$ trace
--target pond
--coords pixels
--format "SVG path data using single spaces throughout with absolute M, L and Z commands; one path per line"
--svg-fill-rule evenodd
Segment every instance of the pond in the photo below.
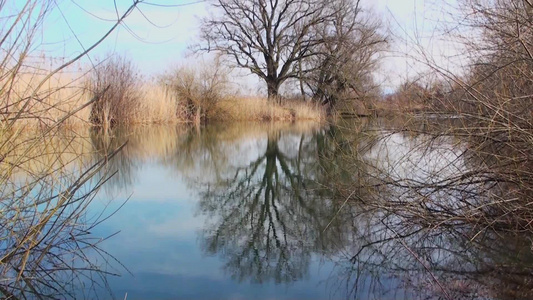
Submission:
M 424 134 L 420 130 L 400 131 L 392 120 L 364 120 L 331 124 L 301 123 L 214 124 L 200 128 L 180 126 L 152 126 L 117 129 L 107 134 L 86 132 L 84 152 L 94 161 L 127 142 L 123 150 L 107 162 L 106 168 L 94 177 L 98 181 L 117 171 L 104 185 L 88 208 L 87 220 L 103 220 L 89 232 L 94 237 L 109 237 L 98 244 L 99 251 L 89 251 L 90 261 L 102 268 L 109 277 L 84 279 L 85 288 L 80 288 L 78 296 L 126 299 L 489 299 L 526 298 L 531 296 L 533 261 L 530 236 L 490 229 L 483 221 L 470 221 L 470 216 L 483 214 L 487 197 L 496 193 L 478 170 L 478 158 L 469 152 L 471 145 L 456 137 Z
M 127 148 L 111 163 L 119 172 L 108 184 L 105 195 L 113 195 L 115 206 L 127 201 L 114 216 L 98 227 L 98 234 L 105 236 L 120 231 L 102 246 L 127 268 L 131 274 L 108 278 L 111 291 L 119 298 L 127 295 L 128 299 L 157 298 L 208 299 L 334 299 L 357 298 L 394 299 L 431 298 L 497 298 L 505 287 L 521 290 L 521 281 L 530 278 L 531 255 L 526 241 L 489 232 L 482 233 L 484 239 L 476 239 L 468 225 L 458 221 L 452 228 L 447 222 L 452 210 L 467 210 L 480 201 L 482 185 L 471 181 L 440 184 L 472 169 L 464 152 L 467 146 L 457 139 L 391 131 L 385 119 L 323 126 L 311 123 L 214 125 L 199 129 L 148 127 L 130 131 L 116 131 L 106 146 L 102 136 L 93 136 L 93 143 L 110 148 L 128 140 Z M 425 210 L 439 211 L 427 225 L 413 217 L 421 211 L 405 209 L 412 205 L 418 206 L 421 195 L 427 199 Z M 385 209 L 367 202 L 396 204 Z M 514 276 L 510 284 L 500 272 L 507 272 Z

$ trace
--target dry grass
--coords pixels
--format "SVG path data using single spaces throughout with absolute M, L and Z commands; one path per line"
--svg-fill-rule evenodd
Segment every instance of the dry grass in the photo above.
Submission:
M 62 123 L 63 127 L 81 127 L 89 125 L 104 125 L 98 120 L 104 120 L 110 128 L 111 123 L 124 125 L 139 124 L 169 124 L 195 121 L 188 99 L 172 90 L 160 80 L 145 80 L 139 76 L 130 77 L 125 84 L 118 74 L 133 72 L 134 68 L 128 65 L 124 67 L 115 61 L 110 61 L 111 66 L 118 72 L 98 77 L 104 68 L 87 73 L 79 66 L 63 70 L 54 75 L 43 84 L 33 98 L 31 96 L 37 87 L 50 71 L 44 68 L 34 67 L 23 70 L 13 83 L 11 97 L 1 97 L 0 102 L 0 116 L 4 122 L 13 119 L 23 106 L 28 103 L 20 118 L 14 124 L 19 127 L 38 128 L 46 128 L 89 101 L 99 91 L 111 84 L 111 93 L 106 92 L 107 96 L 91 105 L 82 109 Z M 280 104 L 269 101 L 265 98 L 238 96 L 227 87 L 216 83 L 217 93 L 221 95 L 212 101 L 197 100 L 201 105 L 205 120 L 222 121 L 285 121 L 308 120 L 320 121 L 326 118 L 325 112 L 314 104 L 296 100 L 287 100 Z M 47 65 L 44 60 L 36 65 Z M 96 77 L 100 82 L 94 82 Z M 101 115 L 97 119 L 94 115 Z
M 251 97 L 247 98 L 241 97 L 234 97 L 224 99 L 218 102 L 213 110 L 210 119 L 215 120 L 242 121 L 283 121 L 312 120 L 319 121 L 325 119 L 325 113 L 320 109 L 311 104 L 294 102 L 288 102 L 280 105 L 264 98 Z
M 64 70 L 55 74 L 45 82 L 32 99 L 31 95 L 47 74 L 48 70 L 32 71 L 28 70 L 18 75 L 11 88 L 10 97 L 4 97 L 0 98 L 0 102 L 2 121 L 12 120 L 21 109 L 27 101 L 29 103 L 15 123 L 17 126 L 46 127 L 56 123 L 57 121 L 83 104 L 89 101 L 89 95 L 85 91 L 83 77 L 80 72 L 69 70 Z M 76 113 L 62 124 L 72 126 L 86 124 L 89 118 L 90 108 L 86 107 Z
M 66 115 L 90 100 L 91 93 L 85 87 L 86 77 L 77 72 L 64 71 L 56 74 L 46 82 L 42 92 L 39 92 L 37 98 L 31 100 L 24 114 L 16 123 L 17 127 L 38 128 L 44 128 L 53 124 Z M 166 93 L 164 88 L 153 82 L 142 82 L 139 86 L 139 99 L 133 106 L 129 107 L 130 111 L 127 124 L 169 124 L 185 121 L 177 115 L 178 105 L 176 99 Z M 45 75 L 29 74 L 21 76 L 14 87 L 15 93 L 23 98 L 30 96 L 35 86 L 43 79 Z M 79 111 L 65 121 L 62 125 L 78 128 L 90 125 L 90 119 L 91 107 L 89 106 Z M 0 113 L 4 121 L 13 118 L 23 102 L 10 102 L 7 112 L 5 108 L 8 104 L 5 98 L 0 98 L 0 105 L 3 109 Z
M 185 120 L 178 115 L 178 103 L 175 98 L 168 94 L 165 90 L 165 88 L 160 85 L 155 83 L 148 82 L 141 85 L 141 100 L 134 113 L 133 119 L 136 124 L 170 124 L 183 121 Z
M 176 102 L 177 116 L 183 120 L 196 123 L 208 121 L 281 121 L 310 120 L 320 120 L 324 118 L 324 113 L 315 106 L 301 101 L 293 101 L 287 100 L 281 105 L 263 98 L 255 97 L 246 97 L 239 95 L 228 79 L 231 71 L 222 65 L 220 60 L 216 59 L 210 63 L 204 62 L 194 66 L 181 66 L 161 76 L 159 81 L 166 91 L 165 96 L 170 99 L 166 102 Z
M 16 124 L 21 127 L 42 128 L 54 123 L 65 115 L 89 100 L 91 93 L 85 88 L 86 80 L 82 72 L 64 71 L 55 75 L 47 81 L 36 99 L 31 100 L 22 118 L 18 120 Z M 271 102 L 264 98 L 233 96 L 224 98 L 216 103 L 209 113 L 208 119 L 218 121 L 285 121 L 308 120 L 320 121 L 325 119 L 326 115 L 321 109 L 312 104 L 295 101 L 287 101 L 281 105 Z M 139 96 L 135 103 L 126 107 L 120 107 L 119 110 L 128 110 L 128 118 L 120 123 L 129 124 L 171 124 L 189 121 L 186 112 L 182 111 L 181 100 L 159 83 L 147 81 L 140 83 L 137 91 Z M 32 74 L 21 76 L 13 88 L 18 95 L 29 97 L 35 87 L 46 75 Z M 65 126 L 80 127 L 90 125 L 91 107 L 86 107 L 75 114 L 64 123 Z M 9 111 L 2 109 L 2 117 L 6 120 L 12 118 L 23 103 L 9 102 Z M 5 108 L 8 104 L 6 98 L 2 98 L 0 106 Z

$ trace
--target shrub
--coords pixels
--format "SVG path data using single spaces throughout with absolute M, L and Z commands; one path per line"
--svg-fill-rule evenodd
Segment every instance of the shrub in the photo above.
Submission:
M 209 113 L 217 102 L 228 96 L 229 92 L 229 83 L 227 77 L 228 70 L 222 66 L 219 60 L 216 60 L 212 67 L 206 64 L 202 64 L 196 68 L 185 66 L 180 66 L 173 71 L 161 77 L 161 81 L 167 90 L 168 94 L 175 99 L 178 104 L 176 115 L 181 116 L 185 119 L 197 123 L 207 120 Z
M 93 103 L 89 119 L 92 124 L 108 128 L 112 127 L 118 124 L 126 124 L 134 122 L 135 112 L 139 109 L 141 96 L 140 87 L 140 77 L 137 72 L 131 61 L 123 57 L 117 56 L 111 56 L 94 69 L 90 83 L 90 91 L 96 95 L 100 94 L 105 90 L 107 91 L 94 103 Z

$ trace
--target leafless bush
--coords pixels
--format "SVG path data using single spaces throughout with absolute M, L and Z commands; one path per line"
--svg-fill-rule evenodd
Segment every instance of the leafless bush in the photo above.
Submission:
M 106 90 L 105 94 L 101 97 L 92 105 L 90 119 L 91 123 L 108 128 L 112 127 L 118 124 L 125 124 L 133 122 L 136 110 L 138 109 L 141 96 L 140 91 L 140 77 L 132 62 L 123 57 L 113 55 L 95 68 L 90 84 L 90 89 L 96 94 L 101 93 Z
M 452 174 L 434 174 L 442 177 L 439 183 L 432 182 L 392 179 L 388 176 L 382 185 L 405 189 L 407 194 L 417 205 L 406 207 L 402 201 L 397 207 L 391 202 L 381 204 L 390 209 L 413 218 L 405 222 L 418 222 L 426 226 L 453 226 L 458 224 L 475 226 L 478 231 L 491 230 L 517 233 L 522 232 L 533 232 L 533 211 L 531 207 L 533 192 L 533 108 L 531 104 L 533 97 L 533 61 L 531 40 L 533 32 L 532 8 L 529 1 L 517 0 L 466 0 L 460 2 L 461 11 L 465 13 L 447 34 L 464 44 L 465 52 L 469 59 L 460 73 L 440 66 L 430 59 L 426 62 L 443 79 L 436 82 L 435 86 L 413 86 L 403 91 L 407 96 L 412 95 L 427 103 L 424 108 L 432 107 L 434 115 L 427 119 L 413 119 L 402 130 L 414 136 L 426 136 L 429 141 L 421 142 L 412 150 L 427 153 L 440 147 L 435 141 L 446 135 L 456 140 L 458 149 L 462 149 L 455 159 L 468 166 L 464 169 L 458 169 Z M 424 208 L 431 197 L 437 197 L 440 201 L 429 201 L 439 206 L 438 210 Z M 461 210 L 457 206 L 441 204 L 448 198 L 461 202 Z M 418 211 L 418 203 L 424 209 Z
M 477 39 L 466 41 L 465 45 L 473 58 L 464 77 L 458 86 L 463 92 L 455 101 L 457 110 L 461 113 L 466 114 L 482 122 L 490 121 L 494 126 L 492 131 L 496 133 L 501 129 L 509 132 L 508 129 L 519 130 L 512 133 L 516 137 L 524 136 L 520 129 L 531 129 L 531 109 L 530 101 L 533 94 L 532 81 L 533 60 L 531 40 L 533 36 L 533 19 L 531 18 L 532 8 L 528 1 L 520 0 L 503 1 L 499 0 L 489 1 L 482 1 L 473 0 L 462 3 L 463 10 L 471 13 L 466 26 L 476 29 Z
M 533 38 L 533 7 L 530 2 L 521 0 L 501 1 L 463 1 L 463 9 L 471 14 L 467 25 L 479 32 L 478 39 L 473 42 L 467 42 L 466 46 L 474 57 L 465 77 L 460 83 L 460 90 L 453 106 L 457 114 L 464 117 L 465 121 L 459 130 L 461 135 L 466 136 L 471 150 L 470 155 L 480 166 L 480 173 L 498 183 L 492 194 L 493 201 L 502 205 L 491 206 L 491 213 L 494 217 L 498 216 L 498 225 L 521 230 L 533 231 L 530 225 L 533 218 L 533 211 L 528 208 L 533 199 L 533 175 L 530 170 L 533 166 L 533 108 L 531 104 L 533 97 L 533 60 L 531 39 Z
M 179 104 L 177 115 L 182 116 L 187 120 L 199 123 L 206 120 L 213 111 L 214 105 L 228 95 L 229 91 L 229 83 L 227 78 L 228 70 L 223 67 L 218 58 L 212 66 L 205 64 L 197 68 L 182 66 L 171 72 L 162 76 L 161 81 L 163 85 L 167 88 L 167 92 L 173 94 Z

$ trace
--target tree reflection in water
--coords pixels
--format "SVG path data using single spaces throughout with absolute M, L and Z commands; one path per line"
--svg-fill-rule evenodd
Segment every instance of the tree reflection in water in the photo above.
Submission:
M 515 234 L 504 228 L 487 226 L 492 208 L 483 206 L 487 196 L 494 193 L 488 184 L 479 180 L 478 161 L 466 154 L 468 147 L 457 138 L 439 137 L 416 134 L 417 130 L 398 132 L 383 129 L 390 124 L 356 122 L 355 124 L 305 128 L 266 125 L 241 127 L 237 126 L 210 126 L 204 129 L 173 130 L 157 141 L 147 143 L 143 133 L 128 135 L 130 142 L 118 166 L 127 177 L 119 184 L 131 182 L 136 173 L 135 157 L 144 154 L 138 148 L 148 145 L 164 145 L 157 151 L 157 161 L 183 176 L 200 195 L 199 212 L 207 218 L 200 240 L 206 254 L 222 256 L 226 272 L 238 281 L 292 283 L 306 278 L 314 258 L 333 263 L 337 266 L 326 286 L 334 297 L 389 299 L 502 299 L 531 298 L 533 261 L 530 237 L 525 234 Z M 106 142 L 98 141 L 97 149 L 105 149 Z M 477 214 L 483 216 L 484 221 L 472 222 Z M 474 172 L 477 176 L 462 176 Z
M 205 251 L 209 253 L 221 253 L 227 260 L 226 269 L 234 278 L 259 282 L 273 280 L 278 283 L 296 281 L 306 276 L 312 253 L 323 252 L 321 241 L 325 238 L 322 230 L 334 214 L 336 207 L 334 202 L 324 203 L 313 192 L 319 187 L 313 179 L 320 168 L 312 158 L 316 157 L 316 147 L 311 146 L 315 141 L 314 134 L 285 135 L 278 131 L 268 132 L 266 147 L 257 157 L 244 166 L 234 167 L 227 177 L 222 178 L 202 192 L 201 211 L 215 221 L 205 229 L 203 234 Z
M 373 129 L 370 124 L 364 131 L 332 126 L 298 134 L 281 130 L 269 131 L 261 152 L 243 165 L 242 159 L 230 160 L 227 153 L 211 153 L 210 157 L 224 157 L 226 164 L 214 181 L 195 181 L 202 197 L 199 210 L 210 219 L 202 234 L 203 248 L 208 253 L 222 255 L 226 261 L 226 272 L 241 281 L 290 283 L 305 278 L 313 255 L 318 255 L 336 263 L 336 271 L 328 285 L 336 296 L 343 290 L 344 296 L 358 298 L 454 299 L 458 298 L 477 299 L 488 298 L 531 297 L 532 258 L 529 239 L 500 233 L 454 218 L 454 213 L 481 205 L 482 187 L 472 181 L 456 179 L 458 172 L 464 172 L 472 162 L 467 162 L 457 141 L 409 134 L 395 134 Z M 419 187 L 413 188 L 412 182 L 423 182 Z M 430 147 L 420 147 L 426 142 L 433 143 Z M 390 140 L 395 138 L 401 147 Z M 389 149 L 383 149 L 384 142 Z
M 343 273 L 344 281 L 336 286 L 347 287 L 348 296 L 361 297 L 361 293 L 369 293 L 378 298 L 385 297 L 416 299 L 499 299 L 532 298 L 533 260 L 531 241 L 527 235 L 511 231 L 508 227 L 492 226 L 500 221 L 493 218 L 492 198 L 495 192 L 489 189 L 481 167 L 466 154 L 467 146 L 457 139 L 418 134 L 407 134 L 381 131 L 367 147 L 359 147 L 359 161 L 352 163 L 358 165 L 365 164 L 365 180 L 346 184 L 336 182 L 329 186 L 343 196 L 363 188 L 366 192 L 358 201 L 350 201 L 350 209 L 359 213 L 349 220 L 354 230 L 354 239 L 336 259 L 339 273 Z M 386 279 L 400 279 L 400 284 L 396 286 Z

